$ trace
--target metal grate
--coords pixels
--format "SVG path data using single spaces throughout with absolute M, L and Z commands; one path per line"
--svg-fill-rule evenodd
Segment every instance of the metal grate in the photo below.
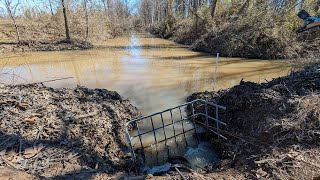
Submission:
M 197 135 L 197 127 L 203 127 L 210 132 L 215 134 L 220 138 L 227 139 L 218 132 L 221 127 L 221 125 L 226 127 L 226 123 L 221 120 L 221 116 L 219 113 L 226 110 L 226 108 L 217 104 L 200 99 L 198 99 L 157 113 L 137 118 L 126 123 L 126 135 L 131 153 L 132 159 L 134 162 L 136 158 L 135 153 L 135 149 L 141 149 L 143 152 L 143 149 L 159 143 L 168 141 L 168 140 L 187 133 L 192 131 Z M 140 130 L 139 123 L 148 121 L 148 119 L 151 124 L 152 130 L 142 131 Z M 146 135 L 153 134 L 154 140 L 148 143 L 143 142 L 143 136 L 148 136 Z M 193 114 L 190 115 L 184 115 L 182 108 L 189 108 Z M 157 138 L 156 131 L 161 131 L 162 129 L 164 136 L 162 140 Z M 128 127 L 132 126 L 136 128 L 136 134 L 130 135 Z M 161 118 L 156 122 L 160 121 L 160 125 L 156 126 L 154 119 L 157 115 Z M 182 128 L 182 132 L 178 133 L 175 126 L 179 124 Z M 185 125 L 190 122 L 193 122 L 193 127 L 188 129 Z M 138 143 L 132 144 L 133 139 L 138 139 Z M 175 120 L 174 116 L 174 111 L 178 111 L 175 114 L 179 118 Z M 173 133 L 168 133 L 168 127 L 173 126 L 169 129 L 173 131 Z M 213 107 L 213 112 L 209 112 L 209 106 Z M 194 108 L 195 104 L 197 104 L 199 108 L 197 111 Z M 169 114 L 169 117 L 164 117 L 165 113 Z M 169 120 L 169 123 L 165 124 L 165 120 L 167 123 Z M 210 116 L 211 113 L 214 117 Z

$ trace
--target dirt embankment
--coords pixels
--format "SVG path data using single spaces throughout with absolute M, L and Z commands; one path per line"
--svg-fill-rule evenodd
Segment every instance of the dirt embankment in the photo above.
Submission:
M 60 27 L 54 19 L 52 19 L 45 21 L 34 21 L 30 19 L 23 19 L 18 18 L 18 25 L 20 37 L 20 42 L 18 43 L 15 29 L 13 24 L 10 20 L 4 19 L 0 19 L 0 55 L 4 53 L 18 52 L 33 51 L 53 51 L 76 50 L 80 50 L 93 48 L 93 38 L 85 38 L 84 34 L 79 30 L 71 32 L 71 40 L 66 42 L 65 37 L 64 30 L 58 28 Z M 101 37 L 98 38 L 104 40 L 110 37 L 106 33 L 101 33 Z
M 76 39 L 74 39 L 70 41 L 66 41 L 64 40 L 51 42 L 49 41 L 36 41 L 38 40 L 30 41 L 23 41 L 19 43 L 1 43 L 0 41 L 0 53 L 18 52 L 35 51 L 54 51 L 75 50 L 81 50 L 93 48 L 93 44 L 89 42 Z
M 0 163 L 2 167 L 8 167 L 24 171 L 37 177 L 54 178 L 62 179 L 67 178 L 87 179 L 91 177 L 99 179 L 100 174 L 104 173 L 104 179 L 116 172 L 128 172 L 132 171 L 130 153 L 126 150 L 125 129 L 125 122 L 140 115 L 139 111 L 126 100 L 123 99 L 118 93 L 102 89 L 90 89 L 82 87 L 78 87 L 74 89 L 55 89 L 38 85 L 12 86 L 0 85 L 0 92 Z
M 188 45 L 191 50 L 209 53 L 212 54 L 220 53 L 221 56 L 228 57 L 259 58 L 257 59 L 284 59 L 307 58 L 317 56 L 319 56 L 320 47 L 318 46 L 319 42 L 319 34 L 315 29 L 301 34 L 296 34 L 294 31 L 273 22 L 257 22 L 253 24 L 248 20 L 241 20 L 222 24 L 224 25 L 212 25 L 207 22 L 200 22 L 196 28 L 194 22 L 189 20 L 172 22 L 163 22 L 146 30 L 159 37 L 169 39 L 182 44 Z
M 216 92 L 201 92 L 192 94 L 187 100 L 190 101 L 201 98 L 210 101 L 214 101 L 227 107 L 226 117 L 225 120 L 228 125 L 223 133 L 229 138 L 228 141 L 215 142 L 221 146 L 221 154 L 224 159 L 222 162 L 219 172 L 223 172 L 227 169 L 233 168 L 245 175 L 246 178 L 289 179 L 320 179 L 320 158 L 319 160 L 320 149 L 320 65 L 313 65 L 301 71 L 293 73 L 289 76 L 279 78 L 263 84 L 259 84 L 241 81 L 239 85 L 229 89 Z M 204 107 L 196 106 L 197 111 L 204 111 Z M 214 115 L 215 111 L 213 108 L 208 111 Z

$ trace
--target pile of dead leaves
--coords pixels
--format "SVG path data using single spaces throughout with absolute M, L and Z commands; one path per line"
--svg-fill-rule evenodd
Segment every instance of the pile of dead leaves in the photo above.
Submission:
M 11 86 L 1 85 L 0 91 L 0 165 L 22 170 L 38 175 L 46 177 L 54 177 L 77 172 L 85 170 L 105 172 L 113 172 L 120 169 L 125 169 L 129 167 L 130 155 L 126 149 L 125 132 L 125 123 L 130 120 L 140 115 L 137 109 L 131 105 L 128 100 L 124 100 L 118 93 L 102 89 L 90 89 L 82 87 L 78 87 L 74 89 L 55 89 L 46 87 L 39 85 Z

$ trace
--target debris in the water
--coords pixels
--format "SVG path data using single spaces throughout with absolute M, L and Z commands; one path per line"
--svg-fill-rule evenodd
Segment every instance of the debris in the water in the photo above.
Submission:
M 196 129 L 196 133 L 201 134 L 201 133 L 205 133 L 207 131 L 205 129 L 201 127 L 197 127 Z
M 167 163 L 161 166 L 156 166 L 151 169 L 147 170 L 147 173 L 150 174 L 156 175 L 158 174 L 162 174 L 170 170 L 170 169 L 172 165 L 171 163 Z
M 214 146 L 206 142 L 202 142 L 195 148 L 190 147 L 187 151 L 184 156 L 188 161 L 193 169 L 209 167 L 207 166 L 214 166 L 219 160 L 219 159 L 218 155 L 215 153 L 214 148 L 215 150 Z

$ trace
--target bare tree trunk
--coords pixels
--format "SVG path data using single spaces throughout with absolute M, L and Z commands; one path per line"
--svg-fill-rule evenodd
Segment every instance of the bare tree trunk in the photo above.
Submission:
M 113 2 L 112 4 L 111 0 L 107 0 L 107 5 L 109 10 L 111 10 L 112 6 Z
M 68 22 L 67 14 L 66 9 L 65 1 L 63 0 L 61 0 L 63 11 L 64 18 L 65 24 L 66 41 L 70 41 L 71 38 L 70 37 Z
M 20 43 L 21 42 L 20 38 L 20 34 L 17 23 L 16 24 L 16 20 L 13 14 L 10 15 L 14 23 L 16 34 L 18 43 Z
M 189 14 L 193 15 L 191 16 L 192 18 L 194 14 L 197 18 L 198 19 L 202 20 L 203 22 L 204 20 L 204 19 L 200 17 L 198 13 L 197 14 L 197 9 L 194 7 L 191 6 L 194 4 L 190 3 L 196 1 L 194 0 L 189 0 L 187 3 L 186 0 L 182 0 L 182 1 L 188 8 L 188 14 Z
M 49 0 L 49 4 L 51 15 L 54 16 L 54 14 L 51 0 Z
M 155 0 L 154 5 L 153 3 L 154 7 L 155 21 L 156 22 L 158 22 L 158 2 L 159 1 Z
M 125 5 L 126 13 L 125 11 L 126 19 L 129 15 L 129 6 L 128 8 L 129 4 L 128 6 L 128 0 L 125 0 Z
M 4 3 L 8 12 L 9 15 L 13 21 L 15 29 L 17 40 L 19 44 L 21 42 L 20 38 L 20 34 L 18 26 L 16 21 L 15 14 L 17 8 L 20 3 L 20 0 L 18 0 L 15 6 L 13 7 L 11 7 L 11 5 L 13 1 L 11 0 L 4 0 Z
M 85 38 L 87 39 L 89 34 L 89 18 L 87 6 L 87 0 L 84 0 L 84 7 L 85 13 L 86 27 L 86 34 Z
M 181 1 L 180 4 L 182 7 L 181 6 L 182 13 L 182 17 L 185 18 L 186 16 L 186 9 L 187 9 L 185 5 L 182 0 L 179 1 Z
M 240 8 L 238 12 L 238 14 L 242 14 L 249 6 L 250 4 L 250 0 L 246 0 L 242 6 Z
M 161 4 L 160 2 L 159 7 L 159 21 L 161 21 L 163 16 L 162 2 Z
M 169 13 L 170 17 L 175 17 L 175 13 L 174 10 L 175 12 L 174 4 L 175 0 L 170 0 L 169 5 L 170 12 Z
M 215 14 L 216 7 L 218 0 L 212 0 L 211 14 L 211 17 L 214 18 L 214 14 Z
M 107 0 L 102 0 L 102 1 L 104 8 L 105 13 L 107 16 L 107 5 L 105 1 Z
M 194 0 L 194 8 L 195 14 L 194 12 L 195 18 L 195 31 L 198 32 L 198 18 L 197 14 L 198 10 L 198 0 Z
M 194 13 L 193 9 L 194 9 L 192 1 L 194 0 L 188 0 L 188 4 L 189 2 L 188 7 L 189 5 L 189 9 L 190 13 L 189 11 L 189 16 L 192 17 Z
M 165 6 L 164 13 L 164 17 L 167 18 L 168 14 L 169 5 L 168 4 L 168 0 L 165 0 Z

